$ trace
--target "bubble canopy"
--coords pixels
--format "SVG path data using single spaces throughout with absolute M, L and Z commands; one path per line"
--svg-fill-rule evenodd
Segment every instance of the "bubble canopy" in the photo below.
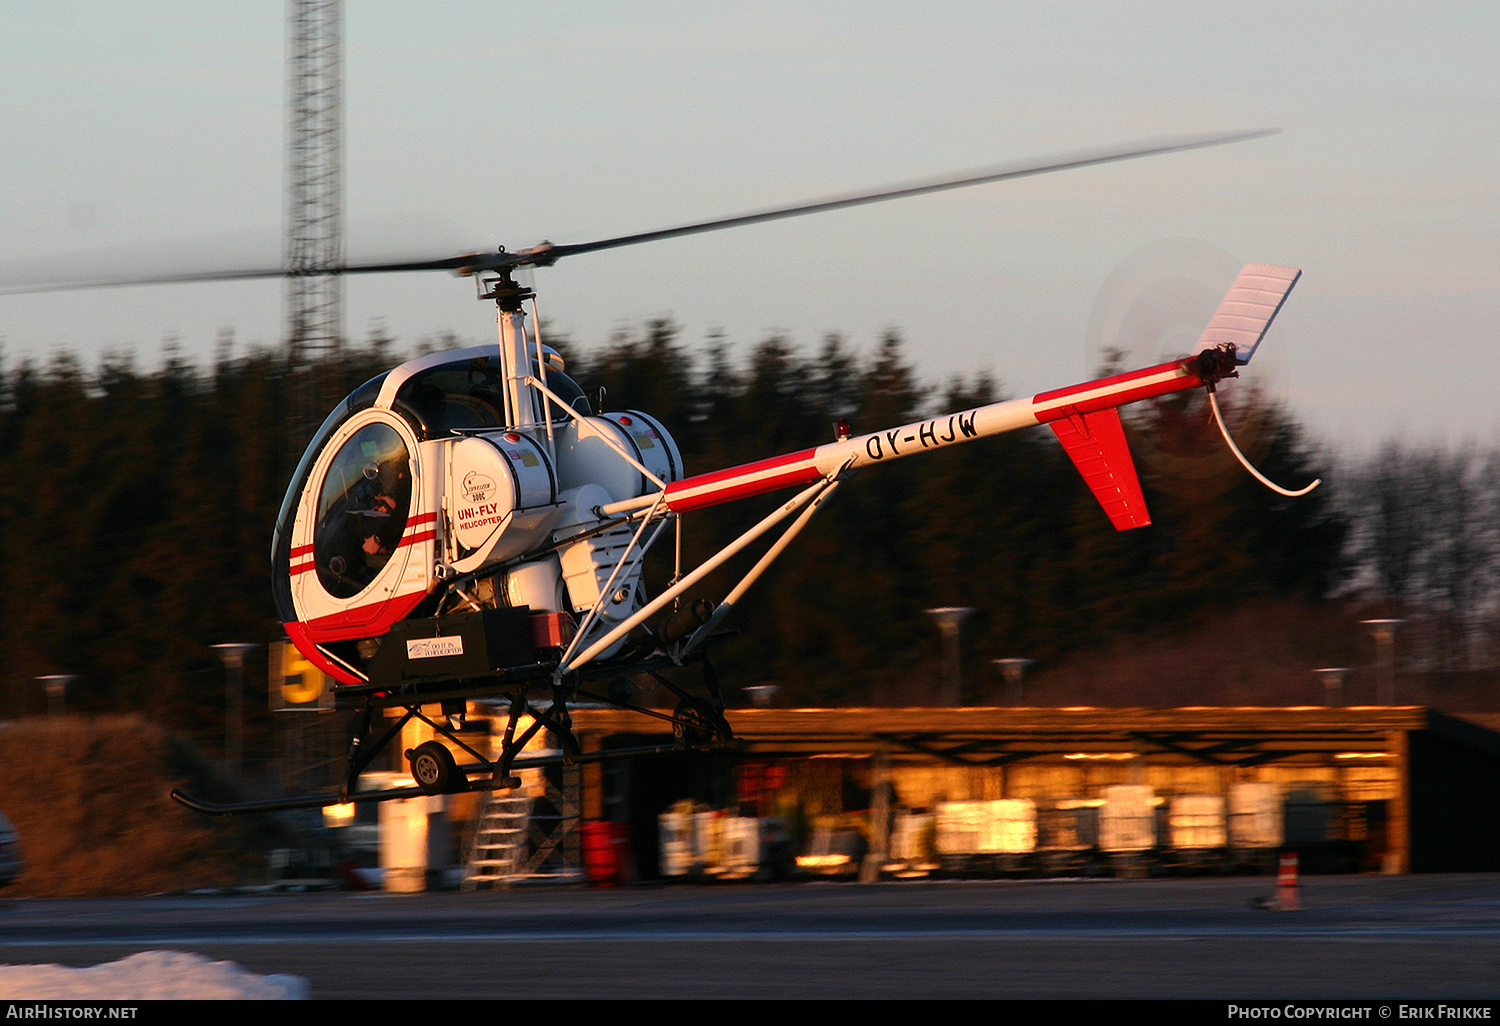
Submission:
M 368 586 L 395 547 L 410 517 L 412 456 L 394 426 L 370 423 L 342 442 L 320 483 L 309 480 L 325 449 L 352 417 L 377 406 L 393 374 L 400 382 L 386 402 L 421 442 L 452 436 L 471 429 L 504 426 L 502 377 L 499 357 L 466 351 L 440 363 L 427 356 L 369 379 L 339 403 L 315 433 L 296 469 L 278 515 L 272 544 L 273 598 L 283 623 L 297 620 L 291 593 L 291 538 L 301 498 L 312 485 L 318 491 L 313 556 L 321 586 L 334 598 L 351 598 Z M 579 414 L 592 413 L 583 389 L 563 372 L 547 370 L 546 386 Z M 549 400 L 547 406 L 554 422 L 568 415 Z

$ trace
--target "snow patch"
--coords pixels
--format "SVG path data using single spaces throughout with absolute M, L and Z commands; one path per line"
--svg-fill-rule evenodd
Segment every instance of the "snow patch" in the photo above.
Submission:
M 118 961 L 85 968 L 72 968 L 59 965 L 0 965 L 0 993 L 8 999 L 34 1000 L 43 999 L 157 1000 L 166 999 L 309 999 L 308 981 L 300 977 L 282 974 L 262 976 L 247 971 L 232 961 L 213 961 L 202 955 L 171 951 L 148 951 L 134 954 Z

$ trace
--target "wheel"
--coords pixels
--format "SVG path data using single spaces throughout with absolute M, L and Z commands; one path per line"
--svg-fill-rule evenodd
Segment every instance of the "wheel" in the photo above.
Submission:
M 426 742 L 407 753 L 413 778 L 420 789 L 426 794 L 439 794 L 454 790 L 461 777 L 452 754 L 443 744 L 435 740 Z

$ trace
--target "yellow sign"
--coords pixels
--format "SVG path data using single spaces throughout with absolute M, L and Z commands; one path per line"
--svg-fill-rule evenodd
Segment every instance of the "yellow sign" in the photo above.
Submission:
M 272 708 L 317 707 L 327 688 L 328 682 L 324 673 L 313 664 L 288 640 L 275 643 L 279 650 L 272 658 Z

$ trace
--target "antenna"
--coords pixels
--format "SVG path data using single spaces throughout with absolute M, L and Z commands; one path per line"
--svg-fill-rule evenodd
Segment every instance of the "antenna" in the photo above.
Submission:
M 284 262 L 288 272 L 286 300 L 288 359 L 294 432 L 293 445 L 299 454 L 323 414 L 336 398 L 315 380 L 314 365 L 338 348 L 342 334 L 342 278 L 330 272 L 343 264 L 342 215 L 342 5 L 340 0 L 288 0 L 287 214 Z

